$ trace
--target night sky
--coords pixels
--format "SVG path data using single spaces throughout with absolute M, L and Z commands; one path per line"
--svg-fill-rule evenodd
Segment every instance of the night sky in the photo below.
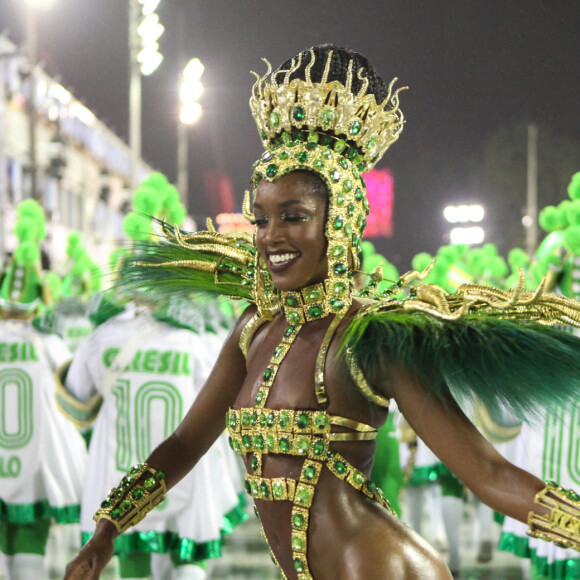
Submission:
M 551 176 L 550 186 L 540 187 L 540 206 L 564 200 L 566 181 L 580 166 L 580 5 L 577 0 L 507 2 L 503 0 L 403 0 L 393 1 L 301 0 L 269 2 L 262 0 L 162 0 L 158 12 L 166 30 L 160 42 L 165 61 L 154 75 L 143 79 L 143 155 L 148 162 L 176 181 L 177 82 L 183 63 L 196 55 L 205 64 L 202 120 L 190 130 L 190 210 L 198 215 L 212 212 L 204 191 L 203 173 L 210 169 L 230 175 L 239 204 L 248 182 L 251 164 L 261 153 L 260 142 L 247 105 L 253 78 L 248 71 L 264 72 L 260 57 L 266 57 L 276 66 L 305 47 L 328 41 L 363 52 L 387 81 L 397 75 L 400 83 L 410 88 L 400 95 L 407 126 L 377 168 L 390 167 L 395 177 L 395 237 L 375 245 L 402 270 L 409 269 L 411 256 L 420 251 L 434 252 L 445 241 L 442 208 L 448 203 L 479 201 L 488 209 L 486 230 L 504 251 L 524 237 L 520 221 L 525 200 L 525 125 L 532 121 L 539 126 L 541 171 Z M 124 139 L 128 136 L 128 89 L 127 0 L 55 0 L 52 9 L 41 14 L 39 28 L 39 57 L 48 73 L 60 77 L 62 83 Z M 9 29 L 12 41 L 23 40 L 23 0 L 0 0 L 0 29 Z M 556 152 L 542 160 L 544 134 Z M 497 175 L 509 171 L 511 180 Z

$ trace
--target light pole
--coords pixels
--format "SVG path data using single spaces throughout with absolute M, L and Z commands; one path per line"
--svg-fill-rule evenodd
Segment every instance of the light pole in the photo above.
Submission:
M 129 140 L 130 154 L 131 188 L 135 189 L 138 185 L 138 168 L 141 158 L 141 119 L 142 115 L 141 98 L 141 75 L 150 75 L 156 70 L 163 60 L 163 56 L 158 51 L 159 46 L 157 41 L 164 32 L 164 28 L 160 23 L 155 11 L 161 0 L 129 0 L 129 41 L 130 63 L 129 116 Z
M 36 83 L 37 49 L 37 10 L 41 8 L 46 8 L 52 4 L 54 0 L 28 0 L 25 4 L 25 33 L 26 55 L 29 69 L 28 74 L 28 92 L 26 106 L 28 120 L 29 154 L 30 196 L 41 203 L 43 202 L 42 195 L 38 187 L 37 134 L 37 124 Z
M 188 126 L 197 122 L 201 116 L 202 112 L 202 108 L 198 101 L 199 98 L 203 92 L 203 86 L 200 79 L 204 71 L 204 66 L 198 58 L 194 58 L 188 63 L 184 69 L 181 77 L 180 92 L 180 101 L 181 105 L 180 116 L 180 121 L 178 125 L 178 189 L 182 203 L 188 210 Z

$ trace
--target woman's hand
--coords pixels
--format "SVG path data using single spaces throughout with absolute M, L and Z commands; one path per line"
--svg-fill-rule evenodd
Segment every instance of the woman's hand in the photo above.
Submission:
M 94 535 L 80 551 L 74 559 L 66 567 L 64 580 L 98 580 L 103 570 L 112 558 L 114 550 L 114 539 L 118 535 L 113 525 L 109 522 L 105 520 L 100 520 Z

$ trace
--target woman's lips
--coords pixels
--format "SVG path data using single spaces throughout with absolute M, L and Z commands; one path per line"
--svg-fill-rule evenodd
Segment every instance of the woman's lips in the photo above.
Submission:
M 278 273 L 285 270 L 295 263 L 298 258 L 300 257 L 300 253 L 296 252 L 283 252 L 285 253 L 268 254 L 268 264 L 270 271 Z

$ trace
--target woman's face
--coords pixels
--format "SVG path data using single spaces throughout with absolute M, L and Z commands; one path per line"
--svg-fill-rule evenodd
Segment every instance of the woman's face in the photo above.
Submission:
M 299 172 L 292 172 L 274 182 L 263 180 L 258 184 L 254 204 L 254 213 L 256 221 L 256 242 L 258 251 L 268 268 L 274 285 L 277 289 L 284 291 L 293 291 L 322 281 L 327 277 L 328 263 L 326 254 L 327 242 L 324 233 L 326 206 L 327 200 L 315 192 L 320 191 L 320 186 L 314 181 L 318 178 Z

